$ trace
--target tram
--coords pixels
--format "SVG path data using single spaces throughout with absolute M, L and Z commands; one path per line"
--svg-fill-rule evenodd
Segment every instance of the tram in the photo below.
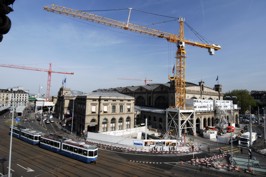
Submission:
M 40 137 L 45 134 L 43 133 L 38 131 L 32 130 L 29 129 L 21 126 L 13 126 L 13 136 L 26 142 L 30 144 L 35 145 L 39 144 L 40 140 Z M 11 132 L 11 127 L 10 129 L 10 134 Z
M 71 158 L 81 161 L 85 163 L 96 163 L 97 157 L 98 159 L 98 150 L 97 146 L 87 144 L 86 142 L 82 141 L 75 141 L 71 139 L 68 139 L 62 136 L 54 134 L 49 134 L 47 135 L 43 133 L 20 126 L 13 126 L 13 136 L 17 138 L 33 145 L 38 145 L 42 148 Z M 11 132 L 11 127 L 10 129 L 10 134 Z
M 40 139 L 40 147 L 49 150 L 63 155 L 86 163 L 96 163 L 96 162 L 98 155 L 98 149 L 97 147 L 92 145 L 86 144 L 86 142 L 80 141 L 75 141 L 71 139 L 67 139 L 63 137 L 54 134 L 51 134 L 43 136 Z

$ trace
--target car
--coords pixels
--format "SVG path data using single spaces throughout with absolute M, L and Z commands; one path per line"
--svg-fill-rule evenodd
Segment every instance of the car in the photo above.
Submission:
M 262 138 L 262 134 L 261 133 L 257 133 L 258 138 Z
M 50 124 L 50 120 L 48 118 L 45 122 L 46 124 Z

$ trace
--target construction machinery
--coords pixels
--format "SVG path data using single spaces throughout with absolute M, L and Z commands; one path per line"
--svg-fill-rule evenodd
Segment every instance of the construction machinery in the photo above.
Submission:
M 53 71 L 52 69 L 52 65 L 53 64 L 49 63 L 49 69 L 37 68 L 24 66 L 12 65 L 4 64 L 0 64 L 0 67 L 13 68 L 17 69 L 30 70 L 36 71 L 47 72 L 48 74 L 47 84 L 46 97 L 47 101 L 50 97 L 51 80 L 52 74 L 52 73 L 57 74 L 67 74 L 72 75 L 75 73 L 71 72 L 65 72 Z
M 196 42 L 191 41 L 184 38 L 184 18 L 179 18 L 179 22 L 180 26 L 178 35 L 165 32 L 139 25 L 130 23 L 130 19 L 131 13 L 132 8 L 129 8 L 129 12 L 127 22 L 122 22 L 112 19 L 96 15 L 92 13 L 82 11 L 55 5 L 45 6 L 44 10 L 51 12 L 69 16 L 105 25 L 135 32 L 165 39 L 169 42 L 177 44 L 176 61 L 175 67 L 176 69 L 175 75 L 171 77 L 169 76 L 170 80 L 174 81 L 175 85 L 175 104 L 173 107 L 181 109 L 185 109 L 186 91 L 186 85 L 185 74 L 186 62 L 185 64 L 186 55 L 185 46 L 186 44 L 192 46 L 208 49 L 210 55 L 213 55 L 215 51 L 220 50 L 221 46 L 213 44 L 204 43 Z

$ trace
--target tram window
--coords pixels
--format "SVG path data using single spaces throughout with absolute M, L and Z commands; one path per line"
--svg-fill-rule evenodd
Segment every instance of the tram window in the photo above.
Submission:
M 82 149 L 78 149 L 78 153 L 82 155 Z
M 86 156 L 87 156 L 87 151 L 85 150 L 83 150 L 83 155 Z
M 74 152 L 77 153 L 78 151 L 78 149 L 76 148 L 74 148 Z
M 89 151 L 89 156 L 93 156 L 93 151 Z
M 65 145 L 63 145 L 63 149 L 69 150 L 69 146 Z
M 56 142 L 56 147 L 59 147 L 59 143 Z
M 98 152 L 97 150 L 95 151 L 94 152 L 94 156 L 96 156 Z
M 71 146 L 69 146 L 69 150 L 73 152 L 73 147 Z
M 27 136 L 31 139 L 33 139 L 33 136 L 31 135 Z

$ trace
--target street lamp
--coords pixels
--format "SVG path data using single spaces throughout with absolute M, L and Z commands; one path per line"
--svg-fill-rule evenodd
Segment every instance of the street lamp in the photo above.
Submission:
M 12 152 L 12 148 L 13 132 L 13 126 L 14 122 L 13 124 L 14 119 L 15 105 L 15 93 L 13 93 L 12 96 L 13 103 L 12 106 L 13 110 L 12 111 L 11 126 L 10 135 L 10 141 L 9 156 L 8 171 L 8 177 L 11 177 L 11 162 Z
M 265 108 L 263 108 L 263 112 L 264 122 L 264 146 L 265 148 L 266 140 L 266 121 L 265 112 Z

